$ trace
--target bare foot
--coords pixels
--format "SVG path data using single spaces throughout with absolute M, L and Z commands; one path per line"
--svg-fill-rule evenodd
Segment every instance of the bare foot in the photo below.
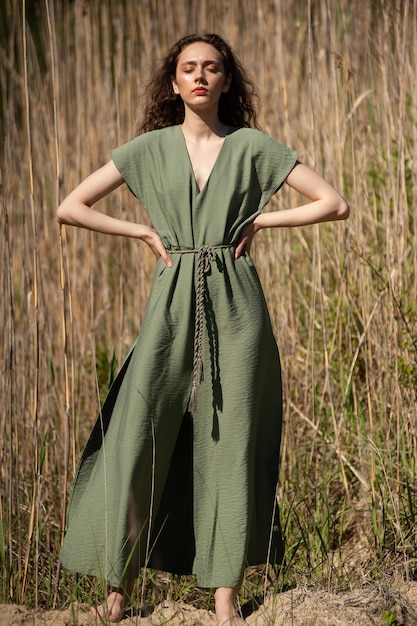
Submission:
M 219 624 L 219 626 L 247 626 L 247 623 L 243 618 L 236 614 L 236 615 L 232 616 L 225 621 Z
M 104 603 L 95 608 L 91 608 L 91 613 L 98 619 L 107 620 L 112 623 L 118 623 L 123 617 L 126 606 L 126 597 L 121 593 L 114 591 L 109 594 L 109 595 Z
M 239 613 L 237 606 L 237 588 L 218 588 L 215 593 L 215 605 L 217 622 L 218 626 L 247 626 L 247 623 Z

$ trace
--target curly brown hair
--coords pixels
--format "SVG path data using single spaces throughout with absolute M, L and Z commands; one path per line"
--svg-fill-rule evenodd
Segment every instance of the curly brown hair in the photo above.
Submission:
M 225 73 L 232 78 L 230 89 L 221 95 L 219 103 L 218 114 L 220 121 L 230 126 L 259 128 L 257 122 L 257 114 L 255 103 L 258 99 L 254 85 L 229 45 L 219 35 L 208 33 L 202 35 L 194 34 L 188 35 L 182 38 L 173 45 L 163 59 L 146 87 L 147 104 L 144 110 L 144 117 L 137 134 L 141 134 L 149 131 L 180 124 L 184 121 L 184 105 L 180 96 L 173 92 L 171 79 L 176 73 L 177 61 L 180 54 L 186 47 L 194 43 L 203 42 L 213 46 L 222 56 Z

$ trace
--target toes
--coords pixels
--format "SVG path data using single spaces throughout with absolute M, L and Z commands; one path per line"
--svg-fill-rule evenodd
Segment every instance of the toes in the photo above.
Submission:
M 242 618 L 238 615 L 236 615 L 229 618 L 225 621 L 221 623 L 221 626 L 247 626 L 247 622 Z
M 90 609 L 91 614 L 97 619 L 105 620 L 111 623 L 118 623 L 123 616 L 124 612 L 123 603 L 123 599 L 115 598 L 111 594 L 103 604 L 97 606 Z

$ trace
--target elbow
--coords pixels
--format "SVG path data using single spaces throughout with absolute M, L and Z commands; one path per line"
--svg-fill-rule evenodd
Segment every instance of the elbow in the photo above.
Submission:
M 341 197 L 340 200 L 339 204 L 336 210 L 336 219 L 341 220 L 345 220 L 349 218 L 350 212 L 350 208 L 348 203 Z
M 66 204 L 65 199 L 57 208 L 55 217 L 58 224 L 71 224 L 71 221 L 69 220 L 68 211 L 66 207 Z
M 56 212 L 55 218 L 57 223 L 60 224 L 60 225 L 65 223 L 59 206 Z

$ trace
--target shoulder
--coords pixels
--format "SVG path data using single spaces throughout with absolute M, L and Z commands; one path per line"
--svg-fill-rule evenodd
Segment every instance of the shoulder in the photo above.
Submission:
M 277 191 L 294 166 L 298 157 L 298 152 L 288 147 L 259 130 L 248 128 L 241 128 L 234 131 L 232 141 L 236 141 L 236 148 L 234 151 L 239 158 L 242 165 L 245 164 L 256 171 L 257 177 L 264 194 L 264 201 L 267 202 L 273 193 Z
M 162 152 L 167 152 L 171 153 L 177 149 L 175 144 L 177 135 L 175 129 L 178 128 L 173 126 L 165 128 L 151 131 L 138 136 L 114 149 L 111 150 L 111 157 L 119 171 L 126 171 L 126 168 L 136 166 L 139 161 L 144 165 L 149 164 L 153 164 L 156 157 Z
M 265 133 L 257 129 L 244 127 L 233 129 L 231 132 L 233 139 L 236 143 L 241 143 L 252 148 L 255 152 L 258 150 L 264 151 L 269 149 L 274 151 L 281 150 L 285 152 L 291 149 Z
M 152 146 L 156 144 L 172 137 L 175 135 L 175 126 L 166 127 L 166 128 L 150 131 L 137 136 L 123 144 L 118 147 L 114 148 L 114 150 L 127 149 L 134 149 L 132 150 L 140 149 L 146 146 Z

